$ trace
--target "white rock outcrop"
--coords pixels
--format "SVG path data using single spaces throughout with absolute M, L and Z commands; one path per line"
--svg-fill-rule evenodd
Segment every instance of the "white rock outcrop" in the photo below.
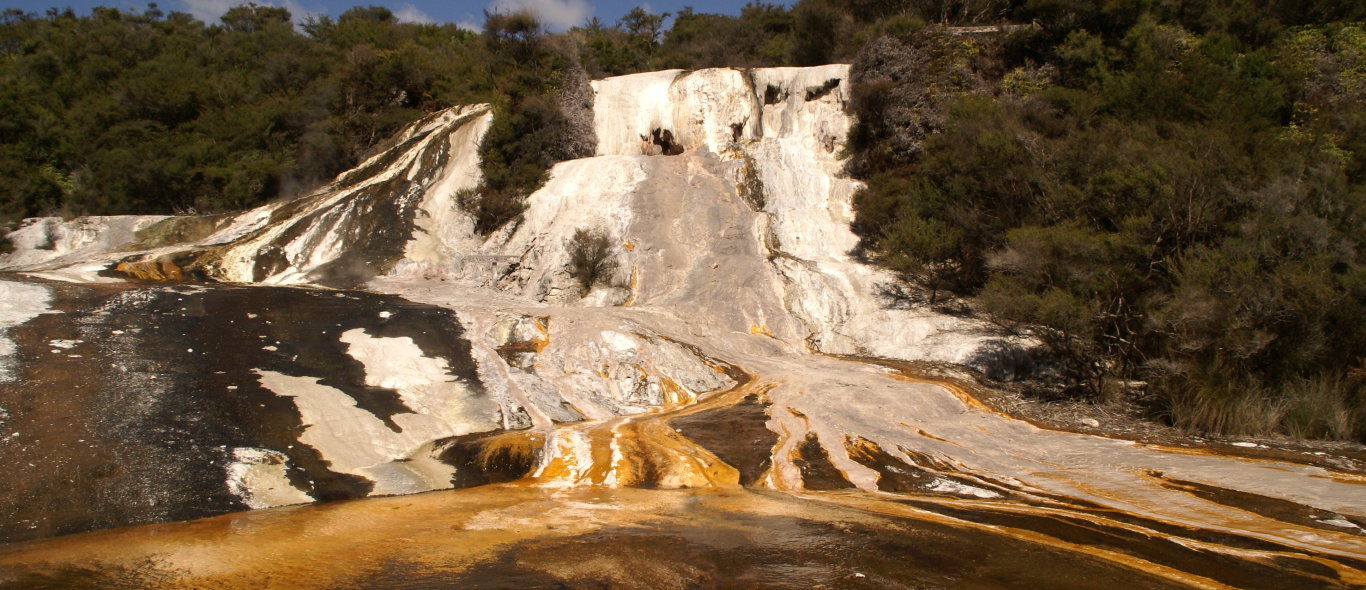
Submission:
M 860 184 L 842 175 L 841 149 L 852 122 L 845 111 L 849 97 L 847 65 L 806 68 L 726 69 L 654 72 L 593 81 L 599 157 L 556 165 L 548 186 L 530 197 L 525 220 L 507 241 L 492 240 L 481 252 L 518 259 L 519 269 L 502 286 L 540 302 L 562 304 L 577 300 L 563 271 L 563 244 L 577 227 L 606 227 L 622 244 L 619 268 L 633 270 L 615 281 L 632 289 L 626 300 L 637 306 L 691 307 L 694 314 L 717 313 L 738 330 L 751 330 L 820 352 L 961 363 L 989 371 L 1020 344 L 991 336 L 977 323 L 900 305 L 888 296 L 896 277 L 850 258 L 859 241 L 849 228 L 853 219 L 852 198 Z M 646 154 L 640 138 L 667 131 L 685 152 L 674 160 Z M 589 304 L 620 304 L 622 298 L 588 299 Z

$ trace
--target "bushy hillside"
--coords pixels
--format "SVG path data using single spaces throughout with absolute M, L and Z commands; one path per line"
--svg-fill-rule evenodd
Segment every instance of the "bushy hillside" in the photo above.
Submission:
M 180 13 L 165 14 L 155 9 L 139 14 L 99 8 L 86 18 L 55 10 L 42 17 L 7 11 L 0 26 L 0 140 L 0 212 L 9 217 L 48 214 L 140 213 L 237 209 L 310 188 L 355 163 L 371 146 L 423 112 L 459 100 L 491 97 L 492 83 L 469 57 L 482 50 L 477 36 L 452 27 L 399 26 L 384 9 L 354 9 L 335 20 L 310 21 L 297 33 L 285 9 L 244 5 L 227 12 L 221 25 L 208 26 Z
M 1366 438 L 1366 251 L 1366 38 L 1359 7 L 1306 4 L 1111 2 L 1098 9 L 1093 3 L 1033 2 L 1020 9 L 1033 25 L 1004 35 L 976 36 L 916 25 L 866 44 L 853 65 L 860 128 L 853 134 L 851 171 L 869 181 L 858 199 L 858 228 L 870 257 L 924 288 L 924 304 L 974 308 L 1008 330 L 1030 333 L 1045 342 L 1062 362 L 1061 383 L 1070 394 L 1090 397 L 1145 396 L 1153 411 L 1180 426 L 1209 431 L 1258 434 L 1279 431 L 1302 437 Z

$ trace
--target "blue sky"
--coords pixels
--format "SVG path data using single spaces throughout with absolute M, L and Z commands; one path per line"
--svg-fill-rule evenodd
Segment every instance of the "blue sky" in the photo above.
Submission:
M 455 22 L 477 29 L 481 25 L 483 11 L 528 8 L 537 13 L 552 30 L 562 30 L 582 23 L 595 16 L 605 23 L 612 24 L 633 7 L 642 5 L 653 12 L 673 12 L 690 5 L 696 12 L 737 14 L 745 1 L 701 0 L 528 0 L 256 0 L 258 4 L 280 5 L 289 9 L 298 23 L 304 14 L 326 14 L 334 16 L 356 5 L 376 5 L 388 7 L 402 20 L 413 22 Z M 127 10 L 142 11 L 146 6 L 147 0 L 9 0 L 2 6 L 40 13 L 52 7 L 63 8 L 69 7 L 85 14 L 91 7 L 103 5 Z M 187 12 L 206 22 L 217 22 L 221 13 L 245 0 L 161 0 L 157 3 L 162 10 Z M 791 5 L 793 0 L 770 0 L 772 4 Z

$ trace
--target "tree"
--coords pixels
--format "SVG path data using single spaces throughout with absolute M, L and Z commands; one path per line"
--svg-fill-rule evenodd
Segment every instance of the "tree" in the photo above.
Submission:
M 264 30 L 273 25 L 290 25 L 292 17 L 288 10 L 282 7 L 259 5 L 252 2 L 231 7 L 220 19 L 226 29 L 233 32 L 252 33 Z

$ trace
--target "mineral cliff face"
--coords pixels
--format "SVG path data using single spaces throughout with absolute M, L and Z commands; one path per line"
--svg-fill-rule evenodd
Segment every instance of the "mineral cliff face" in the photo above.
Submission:
M 314 194 L 235 215 L 212 218 L 107 218 L 31 221 L 12 235 L 19 250 L 1 260 L 13 309 L 1 309 L 0 431 L 0 459 L 22 468 L 8 471 L 0 535 L 8 540 L 318 500 L 396 494 L 513 480 L 539 488 L 765 488 L 886 516 L 976 531 L 1179 583 L 1242 583 L 1232 567 L 1279 568 L 1284 582 L 1361 584 L 1366 508 L 1361 477 L 1295 463 L 1245 460 L 1047 430 L 993 413 L 951 385 L 917 380 L 849 357 L 943 361 L 1008 376 L 1031 344 L 994 335 L 972 321 L 905 306 L 886 296 L 893 278 L 852 258 L 851 199 L 858 183 L 841 176 L 841 143 L 849 130 L 847 66 L 657 72 L 593 81 L 596 156 L 559 163 L 521 219 L 482 237 L 456 197 L 479 182 L 477 147 L 493 116 L 486 106 L 454 108 L 413 124 L 385 150 Z M 578 229 L 601 230 L 613 240 L 616 274 L 584 294 L 568 270 L 570 239 Z M 23 564 L 24 553 L 0 554 L 0 563 Z

